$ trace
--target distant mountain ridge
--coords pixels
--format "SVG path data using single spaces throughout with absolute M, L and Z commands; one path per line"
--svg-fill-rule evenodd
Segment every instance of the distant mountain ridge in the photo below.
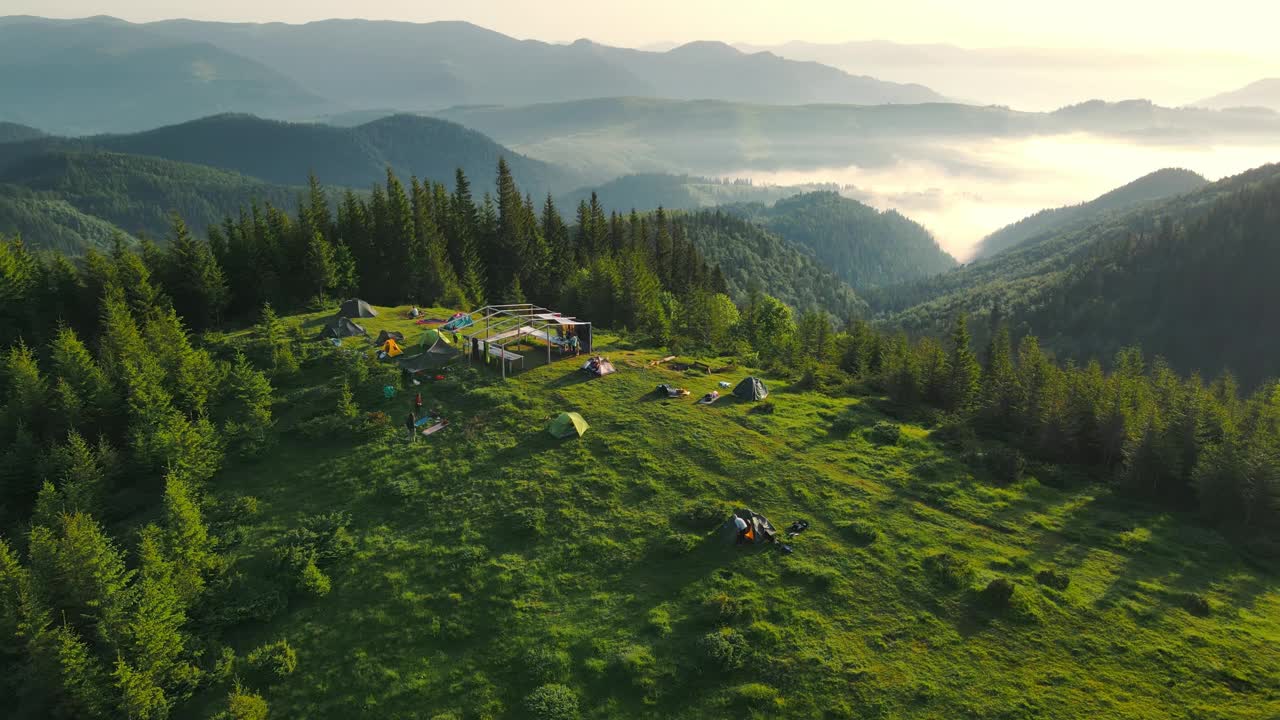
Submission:
M 291 120 L 374 107 L 427 110 L 467 104 L 549 102 L 608 96 L 707 98 L 770 104 L 833 103 L 860 104 L 937 102 L 945 98 L 924 86 L 859 77 L 818 63 L 788 60 L 769 53 L 746 54 L 720 42 L 693 43 L 662 53 L 612 47 L 583 40 L 567 45 L 520 40 L 464 22 L 416 23 L 356 20 L 326 20 L 299 25 L 203 22 L 182 20 L 135 24 L 109 17 L 57 20 L 25 16 L 0 18 L 0 118 L 64 134 L 138 131 L 228 111 Z
M 982 240 L 975 254 L 975 259 L 988 258 L 1032 240 L 1037 237 L 1045 237 L 1077 222 L 1097 222 L 1101 213 L 1129 209 L 1145 203 L 1196 190 L 1209 184 L 1204 177 L 1190 170 L 1166 168 L 1156 171 L 1090 201 L 1077 205 L 1044 210 L 994 232 Z
M 407 180 L 410 175 L 452 184 L 456 168 L 461 167 L 468 175 L 486 182 L 494 173 L 499 157 L 505 157 L 521 187 L 538 196 L 579 186 L 580 177 L 549 164 L 520 155 L 496 143 L 480 133 L 443 120 L 417 116 L 392 116 L 351 128 L 273 121 L 246 115 L 219 115 L 135 134 L 97 136 L 79 139 L 51 138 L 0 145 L 0 170 L 23 156 L 57 150 L 98 150 L 162 158 L 240 173 L 275 185 L 301 185 L 312 171 L 326 184 L 362 188 L 383 180 L 388 167 Z
M 15 123 L 0 122 L 0 143 L 18 142 L 40 138 L 45 136 L 44 132 L 35 128 Z
M 1264 108 L 1280 112 L 1280 78 L 1267 78 L 1254 82 L 1242 88 L 1203 99 L 1192 104 L 1196 106 L 1217 109 L 1234 108 Z
M 326 112 L 333 104 L 307 91 L 274 69 L 206 42 L 183 42 L 135 25 L 103 19 L 76 21 L 53 21 L 36 18 L 3 18 L 0 27 L 0 119 L 31 125 L 64 135 L 127 131 L 161 126 L 219 112 L 236 111 L 266 115 Z

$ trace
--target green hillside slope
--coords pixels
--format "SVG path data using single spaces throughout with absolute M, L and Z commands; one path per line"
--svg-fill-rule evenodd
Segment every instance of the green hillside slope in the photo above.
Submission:
M 255 508 L 228 521 L 233 581 L 219 596 L 263 619 L 243 625 L 232 642 L 238 657 L 283 638 L 296 650 L 297 668 L 286 675 L 254 671 L 258 689 L 281 717 L 400 716 L 457 717 L 563 717 L 530 713 L 527 697 L 550 683 L 587 718 L 828 717 L 1172 717 L 1192 709 L 1220 717 L 1263 720 L 1276 714 L 1280 597 L 1274 578 L 1244 564 L 1218 536 L 1170 514 L 1145 512 L 1110 496 L 1105 488 L 1047 474 L 1002 487 L 958 461 L 923 428 L 906 424 L 897 443 L 875 441 L 870 429 L 885 420 L 872 397 L 822 397 L 771 378 L 771 414 L 731 399 L 709 407 L 650 399 L 657 382 L 684 384 L 701 394 L 715 382 L 644 366 L 659 354 L 604 346 L 620 372 L 589 382 L 567 362 L 553 363 L 500 386 L 463 372 L 422 388 L 427 403 L 453 421 L 445 431 L 408 447 L 399 432 L 370 439 L 309 439 L 304 429 L 336 402 L 331 369 L 322 363 L 279 389 L 277 445 L 267 458 L 230 467 L 211 485 L 219 507 Z M 310 516 L 346 512 L 350 553 L 325 562 L 332 590 L 310 598 L 267 571 L 287 533 Z M 763 512 L 781 529 L 801 518 L 812 527 L 789 543 L 795 552 L 727 546 L 713 531 L 739 505 Z M 542 428 L 561 410 L 580 410 L 591 426 L 582 440 L 555 442 Z M 367 386 L 356 395 L 361 411 L 385 411 L 398 421 L 409 404 Z M 982 589 L 999 577 L 1016 582 L 1010 608 L 989 605 Z M 416 340 L 418 328 L 382 308 L 367 329 L 400 329 Z M 223 693 L 204 693 L 205 715 L 227 703 Z M 1192 596 L 1208 599 L 1209 616 L 1188 612 Z M 299 319 L 309 334 L 323 318 L 314 315 Z M 847 418 L 846 436 L 830 429 L 835 417 Z
M 1280 346 L 1275 345 L 1273 308 L 1280 299 L 1268 274 L 1278 261 L 1274 230 L 1280 205 L 1280 168 L 1270 165 L 1209 185 L 1201 190 L 1062 232 L 933 279 L 871 293 L 870 302 L 892 322 L 915 332 L 941 333 L 960 311 L 979 315 L 979 335 L 988 313 L 996 309 L 1020 332 L 1035 333 L 1063 357 L 1109 357 L 1122 347 L 1137 342 L 1149 352 L 1165 356 L 1177 369 L 1214 375 L 1227 368 L 1252 384 L 1280 373 Z
M 1209 183 L 1204 177 L 1191 171 L 1179 169 L 1162 169 L 1109 192 L 1092 201 L 1073 206 L 1043 210 L 995 232 L 983 239 L 974 257 L 983 258 L 993 256 L 1037 237 L 1043 238 L 1076 224 L 1099 222 L 1101 213 L 1131 209 L 1145 203 L 1196 190 Z
M 858 289 L 904 282 L 937 274 L 955 267 L 957 261 L 944 251 L 924 227 L 895 211 L 881 211 L 834 192 L 814 192 L 783 199 L 768 207 L 761 205 L 729 209 L 760 223 L 778 235 L 809 250 L 822 265 Z
M 51 250 L 71 255 L 83 253 L 88 248 L 108 248 L 113 234 L 125 232 L 107 221 L 82 211 L 57 194 L 35 192 L 19 186 L 0 184 L 0 235 L 19 236 L 31 247 Z

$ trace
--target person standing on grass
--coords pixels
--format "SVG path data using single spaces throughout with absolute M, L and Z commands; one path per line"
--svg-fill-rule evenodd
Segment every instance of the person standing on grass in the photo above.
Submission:
M 423 405 L 423 399 L 420 391 L 415 396 L 414 406 L 415 404 L 415 412 L 421 412 Z
M 734 522 L 738 532 L 736 540 L 736 544 L 745 544 L 749 526 L 747 522 L 741 517 L 735 514 L 734 517 Z
M 409 435 L 410 443 L 416 442 L 416 426 L 417 418 L 415 413 L 411 411 L 408 416 L 406 423 Z

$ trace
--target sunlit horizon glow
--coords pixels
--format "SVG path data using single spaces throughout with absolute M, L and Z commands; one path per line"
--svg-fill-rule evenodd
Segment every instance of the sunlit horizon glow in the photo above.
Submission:
M 960 4 L 945 0 L 905 0 L 895 3 L 851 3 L 846 0 L 793 0 L 785 4 L 763 0 L 617 0 L 605 4 L 594 0 L 553 0 L 536 4 L 520 0 L 473 0 L 465 4 L 423 3 L 416 0 L 367 0 L 355 6 L 345 0 L 222 0 L 217 3 L 169 0 L 5 0 L 4 14 L 68 18 L 108 15 L 134 22 L 181 18 L 235 22 L 305 22 L 333 18 L 416 21 L 463 20 L 519 38 L 558 42 L 584 37 L 608 44 L 636 47 L 655 43 L 715 40 L 738 43 L 777 44 L 792 41 L 834 43 L 858 40 L 885 40 L 908 43 L 943 43 L 967 47 L 1031 47 L 1125 51 L 1210 52 L 1280 60 L 1280 44 L 1275 43 L 1274 28 L 1280 26 L 1280 3 L 1261 3 L 1256 0 L 1219 0 L 1211 6 L 1177 0 L 1078 0 L 1068 6 L 1012 0 L 982 0 Z

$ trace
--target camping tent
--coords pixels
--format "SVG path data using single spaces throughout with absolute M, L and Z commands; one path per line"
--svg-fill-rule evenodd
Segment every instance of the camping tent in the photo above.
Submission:
M 580 437 L 585 433 L 589 426 L 579 413 L 573 412 L 563 412 L 547 426 L 548 432 L 555 437 L 561 439 L 576 436 Z
M 595 377 L 599 377 L 616 372 L 615 368 L 611 362 L 601 356 L 600 358 L 592 358 L 588 360 L 583 364 L 582 369 Z
M 738 531 L 733 517 L 739 517 L 746 521 L 748 526 L 748 542 L 755 544 L 774 542 L 777 532 L 766 517 L 749 509 L 742 508 L 735 511 L 721 527 L 720 536 L 729 544 L 736 544 Z
M 734 390 L 734 395 L 741 399 L 746 400 L 756 401 L 764 399 L 768 394 L 768 390 L 764 383 L 753 375 L 746 378 L 737 385 Z
M 367 331 L 361 326 L 357 324 L 348 318 L 342 317 L 338 317 L 331 320 L 321 331 L 319 335 L 320 338 L 341 338 L 362 335 L 367 335 Z
M 374 342 L 375 345 L 381 346 L 385 344 L 388 339 L 394 339 L 399 344 L 403 344 L 405 339 L 403 333 L 396 331 L 381 330 Z
M 404 352 L 394 338 L 389 338 L 381 345 L 381 352 L 385 354 L 386 357 L 395 357 L 402 354 Z
M 338 313 L 338 317 L 355 318 L 365 318 L 376 317 L 377 313 L 367 302 L 357 299 L 351 299 L 346 301 L 342 304 Z
M 442 325 L 441 329 L 449 331 L 456 331 L 473 325 L 474 321 L 471 316 L 463 313 L 456 313 L 451 319 Z

